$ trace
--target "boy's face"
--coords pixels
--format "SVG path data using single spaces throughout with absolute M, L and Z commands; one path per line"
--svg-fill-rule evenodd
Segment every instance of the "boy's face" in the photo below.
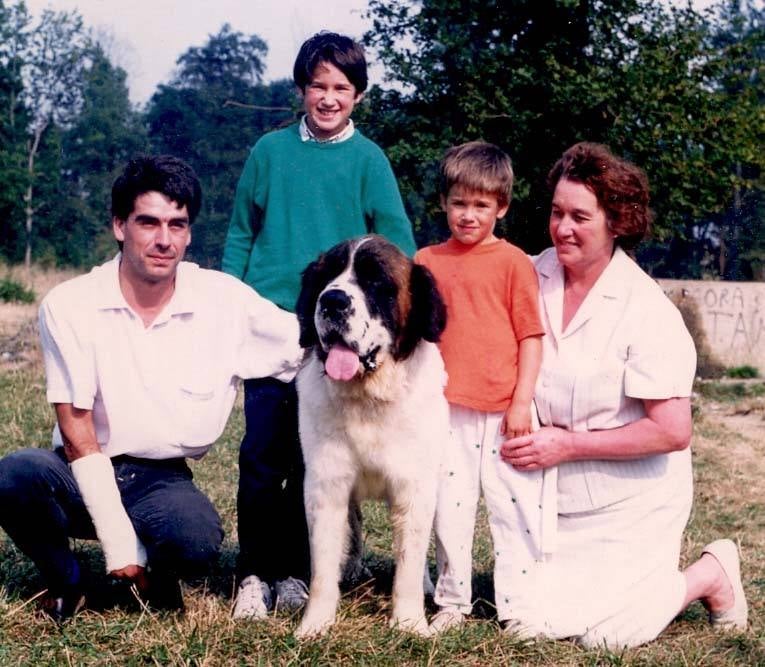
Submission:
M 363 93 L 357 93 L 356 89 L 343 72 L 331 63 L 327 62 L 320 62 L 315 69 L 310 82 L 302 93 L 308 127 L 318 139 L 328 139 L 340 133 L 346 126 L 355 106 L 363 97 Z
M 497 220 L 504 217 L 509 207 L 508 205 L 500 206 L 495 194 L 469 189 L 457 184 L 451 187 L 447 196 L 441 196 L 441 205 L 447 217 L 447 222 L 453 239 L 465 245 L 482 245 L 497 241 L 494 231 Z

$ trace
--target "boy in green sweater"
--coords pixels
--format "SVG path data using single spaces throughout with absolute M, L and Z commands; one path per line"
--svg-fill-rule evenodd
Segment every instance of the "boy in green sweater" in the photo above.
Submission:
M 239 180 L 222 262 L 223 271 L 238 277 L 284 309 L 294 312 L 303 269 L 322 252 L 348 238 L 374 232 L 385 236 L 411 256 L 415 249 L 412 232 L 391 167 L 382 150 L 355 128 L 350 117 L 355 105 L 360 102 L 367 85 L 367 70 L 363 49 L 349 37 L 323 31 L 306 40 L 299 52 L 292 72 L 306 112 L 299 123 L 263 136 L 252 149 Z M 233 618 L 264 618 L 272 605 L 272 585 L 278 608 L 297 609 L 307 601 L 307 580 L 310 574 L 309 551 L 302 493 L 304 471 L 298 435 L 297 402 L 294 384 L 269 379 L 245 381 L 244 403 L 246 428 L 239 455 L 240 476 L 237 503 L 240 552 L 237 566 L 240 582 Z

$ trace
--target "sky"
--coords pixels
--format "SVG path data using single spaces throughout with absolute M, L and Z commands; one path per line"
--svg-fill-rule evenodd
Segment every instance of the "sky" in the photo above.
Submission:
M 83 18 L 85 25 L 93 30 L 102 42 L 111 61 L 127 71 L 131 101 L 138 103 L 146 103 L 159 83 L 167 82 L 172 76 L 177 58 L 191 46 L 201 46 L 228 21 L 234 30 L 248 35 L 256 34 L 268 44 L 265 81 L 291 77 L 294 59 L 303 41 L 320 30 L 327 29 L 359 39 L 369 26 L 362 16 L 368 0 L 25 0 L 26 6 L 35 17 L 45 8 L 61 11 L 77 10 Z

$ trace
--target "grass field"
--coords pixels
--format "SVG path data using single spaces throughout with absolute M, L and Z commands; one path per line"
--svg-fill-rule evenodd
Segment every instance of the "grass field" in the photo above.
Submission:
M 36 613 L 34 598 L 43 586 L 30 562 L 0 533 L 0 665 L 357 665 L 765 665 L 765 494 L 762 480 L 765 475 L 765 382 L 700 384 L 694 403 L 695 421 L 694 450 L 696 501 L 683 546 L 684 562 L 695 560 L 704 544 L 719 536 L 733 537 L 742 549 L 744 584 L 750 604 L 750 629 L 744 633 L 720 634 L 710 631 L 703 608 L 697 603 L 678 618 L 657 641 L 640 648 L 618 652 L 582 649 L 569 642 L 523 642 L 499 633 L 491 603 L 491 554 L 485 520 L 482 516 L 475 548 L 474 590 L 479 598 L 474 618 L 465 627 L 429 641 L 387 629 L 386 618 L 392 569 L 389 526 L 382 506 L 371 503 L 364 505 L 366 561 L 376 576 L 376 582 L 344 596 L 337 625 L 320 641 L 298 643 L 292 634 L 297 618 L 279 614 L 261 623 L 232 622 L 230 615 L 234 583 L 236 456 L 242 429 L 241 408 L 236 409 L 223 436 L 205 459 L 193 465 L 196 480 L 214 502 L 224 520 L 227 536 L 218 566 L 208 580 L 184 587 L 186 614 L 159 614 L 142 609 L 123 592 L 111 590 L 103 574 L 103 562 L 95 543 L 77 542 L 75 548 L 92 573 L 93 584 L 107 592 L 63 628 Z M 44 379 L 34 339 L 34 306 L 4 305 L 0 310 L 0 455 L 27 445 L 47 446 L 54 415 L 44 399 Z

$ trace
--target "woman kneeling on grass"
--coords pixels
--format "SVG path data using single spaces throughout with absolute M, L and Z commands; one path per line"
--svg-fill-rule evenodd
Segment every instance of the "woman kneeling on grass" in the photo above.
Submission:
M 557 535 L 552 553 L 538 554 L 534 567 L 511 575 L 524 603 L 518 609 L 534 609 L 510 624 L 523 634 L 575 639 L 584 645 L 633 646 L 652 640 L 689 604 L 698 599 L 708 608 L 712 625 L 743 630 L 747 622 L 747 606 L 741 582 L 738 550 L 731 540 L 718 540 L 704 547 L 701 557 L 683 572 L 678 571 L 681 542 L 692 504 L 690 396 L 695 369 L 695 348 L 681 316 L 659 287 L 627 254 L 646 234 L 650 220 L 648 187 L 644 172 L 597 144 L 580 143 L 566 151 L 547 177 L 553 196 L 549 227 L 554 246 L 534 259 L 540 282 L 540 307 L 545 328 L 543 361 L 535 396 L 542 429 L 503 443 L 502 458 L 519 470 L 557 471 Z

